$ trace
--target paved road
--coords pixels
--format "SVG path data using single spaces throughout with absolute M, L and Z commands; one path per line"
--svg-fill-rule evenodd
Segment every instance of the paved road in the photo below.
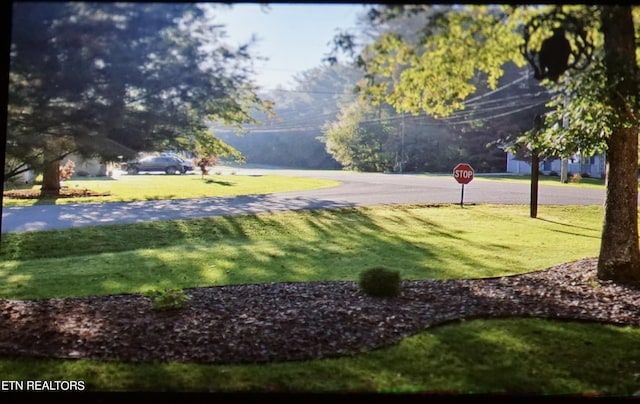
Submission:
M 238 175 L 262 175 L 273 174 L 322 178 L 343 181 L 341 186 L 317 190 L 234 197 L 220 197 L 180 200 L 165 200 L 82 204 L 42 205 L 27 207 L 4 207 L 2 215 L 2 232 L 33 231 L 73 227 L 214 216 L 292 210 L 413 203 L 460 203 L 461 187 L 451 176 L 429 176 L 405 174 L 354 173 L 350 172 L 255 169 L 234 169 Z M 464 202 L 472 203 L 529 204 L 529 184 L 487 181 L 477 178 L 465 187 Z M 544 185 L 539 186 L 539 204 L 558 205 L 602 205 L 604 200 L 604 190 Z

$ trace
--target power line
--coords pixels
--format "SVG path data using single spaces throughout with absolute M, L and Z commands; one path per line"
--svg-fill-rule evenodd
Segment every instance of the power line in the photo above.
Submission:
M 537 102 L 526 104 L 519 108 L 485 117 L 456 121 L 450 118 L 443 118 L 436 120 L 425 114 L 417 116 L 405 116 L 405 118 L 415 122 L 430 120 L 432 122 L 420 122 L 422 126 L 461 125 L 503 117 L 511 115 L 544 105 L 546 101 L 542 102 Z M 303 126 L 295 126 L 271 128 L 258 128 L 244 129 L 249 133 L 278 133 L 297 132 L 322 131 L 322 125 L 307 125 Z M 377 118 L 360 121 L 361 124 L 370 123 L 388 122 L 402 119 L 401 114 L 384 118 Z
M 451 124 L 455 125 L 466 124 L 475 122 L 480 121 L 485 121 L 491 119 L 493 119 L 510 115 L 517 113 L 536 107 L 546 104 L 546 100 L 545 102 L 540 102 L 528 105 L 523 107 L 516 110 L 509 111 L 499 114 L 494 115 L 489 117 L 472 119 L 464 121 L 454 122 Z
M 529 92 L 525 94 L 511 95 L 490 99 L 486 98 L 517 84 L 529 77 L 522 76 L 494 90 L 464 101 L 463 105 L 474 109 L 456 111 L 448 116 L 436 120 L 423 113 L 416 116 L 405 116 L 412 121 L 429 119 L 434 121 L 426 125 L 432 126 L 449 125 L 460 125 L 489 120 L 515 114 L 541 105 L 547 102 L 551 94 L 545 91 Z M 321 131 L 324 125 L 331 122 L 325 119 L 337 115 L 340 111 L 336 110 L 309 117 L 301 117 L 294 111 L 287 111 L 279 118 L 285 118 L 284 122 L 261 127 L 244 127 L 243 131 L 247 133 L 268 133 L 302 131 Z M 401 114 L 383 118 L 376 118 L 360 121 L 361 123 L 391 122 L 402 118 Z M 304 93 L 317 93 L 342 95 L 345 93 L 325 92 L 314 92 L 310 91 L 278 89 L 277 91 Z M 507 108 L 517 108 L 483 117 L 481 115 L 501 110 Z M 528 96 L 531 102 L 516 102 Z M 299 119 L 286 120 L 288 115 L 292 115 Z M 219 132 L 230 132 L 232 131 L 219 128 Z M 538 100 L 542 95 L 545 100 Z M 496 106 L 497 102 L 502 104 Z
M 298 90 L 294 90 L 277 88 L 278 89 L 267 89 L 262 91 L 267 92 L 281 92 L 294 93 L 313 94 L 317 94 L 338 95 L 343 95 L 347 94 L 344 92 L 340 92 L 318 91 Z
M 493 90 L 481 95 L 477 96 L 466 101 L 465 103 L 469 103 L 489 96 L 503 90 L 516 84 L 525 79 L 528 79 L 528 76 L 523 76 L 519 78 L 514 80 L 513 81 Z

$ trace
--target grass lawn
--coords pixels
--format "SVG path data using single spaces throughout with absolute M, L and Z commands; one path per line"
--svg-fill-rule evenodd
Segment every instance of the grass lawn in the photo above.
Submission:
M 539 219 L 529 219 L 527 206 L 478 205 L 465 207 L 408 205 L 404 206 L 294 212 L 60 230 L 44 232 L 3 234 L 0 247 L 0 297 L 22 299 L 141 292 L 165 287 L 174 288 L 266 282 L 329 280 L 355 280 L 361 270 L 377 264 L 400 270 L 404 279 L 484 277 L 527 272 L 598 254 L 602 207 L 539 207 Z M 630 394 L 640 389 L 640 328 L 534 319 L 470 320 L 428 329 L 391 347 L 344 358 L 261 365 L 215 365 L 164 363 L 133 364 L 84 360 L 53 360 L 0 357 L 0 372 L 3 380 L 84 380 L 89 391 L 207 391 L 390 392 L 443 391 L 459 393 L 495 393 L 576 394 L 585 393 Z
M 5 380 L 83 380 L 88 391 L 215 392 L 296 392 L 309 393 L 374 392 L 397 393 L 434 392 L 459 394 L 490 393 L 529 394 L 534 395 L 599 394 L 623 396 L 632 394 L 640 388 L 640 378 L 638 373 L 640 328 L 529 319 L 503 319 L 499 320 L 476 320 L 450 324 L 430 329 L 403 340 L 398 345 L 348 357 L 297 362 L 250 365 L 215 365 L 176 363 L 151 363 L 133 364 L 86 360 L 22 359 L 0 358 L 0 373 Z
M 569 176 L 569 182 L 565 184 L 561 182 L 559 176 L 549 176 L 539 175 L 539 185 L 546 185 L 581 188 L 604 188 L 604 180 L 597 178 L 582 178 L 574 182 Z M 479 173 L 474 176 L 474 180 L 489 181 L 511 182 L 518 183 L 531 183 L 531 175 L 498 175 L 490 174 L 490 175 Z
M 53 203 L 112 202 L 163 199 L 173 199 L 261 194 L 289 191 L 296 191 L 336 186 L 340 182 L 331 180 L 270 175 L 261 176 L 241 175 L 209 175 L 203 178 L 199 175 L 186 175 L 143 174 L 139 175 L 124 175 L 117 178 L 104 177 L 100 178 L 76 179 L 67 181 L 65 185 L 72 189 L 86 189 L 101 193 L 109 193 L 110 196 L 70 198 L 62 198 L 46 200 L 12 199 L 3 198 L 3 206 L 26 206 L 38 203 Z M 32 189 L 40 189 L 40 185 L 34 185 Z
M 528 272 L 572 260 L 598 254 L 602 207 L 539 207 L 539 219 L 530 219 L 525 206 L 486 205 L 470 206 L 463 209 L 455 205 L 436 207 L 408 205 L 395 207 L 379 207 L 264 214 L 80 228 L 50 231 L 3 234 L 0 255 L 0 297 L 17 299 L 143 292 L 159 288 L 177 288 L 250 283 L 337 280 L 356 280 L 360 271 L 372 266 L 381 265 L 400 270 L 404 279 L 480 278 Z

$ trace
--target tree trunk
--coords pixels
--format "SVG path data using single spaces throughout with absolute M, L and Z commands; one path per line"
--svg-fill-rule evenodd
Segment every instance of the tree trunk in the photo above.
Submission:
M 55 160 L 45 163 L 43 174 L 43 180 L 40 193 L 42 198 L 58 197 L 60 194 L 60 166 L 61 160 Z
M 640 253 L 638 237 L 638 131 L 633 112 L 635 105 L 631 102 L 637 95 L 638 82 L 635 50 L 634 29 L 630 6 L 602 6 L 602 30 L 605 40 L 605 67 L 607 71 L 607 84 L 609 88 L 609 102 L 618 116 L 608 140 L 605 209 L 604 222 L 598 266 L 598 278 L 625 283 L 640 282 Z

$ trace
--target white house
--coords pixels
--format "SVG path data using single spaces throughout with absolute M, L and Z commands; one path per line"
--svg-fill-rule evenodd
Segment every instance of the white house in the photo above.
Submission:
M 593 156 L 584 156 L 579 153 L 576 153 L 568 159 L 568 171 L 569 175 L 576 174 L 597 178 L 604 178 L 606 160 L 604 155 L 600 154 Z M 507 152 L 507 172 L 519 174 L 531 174 L 531 166 L 530 161 L 516 160 L 513 154 Z M 541 173 L 548 175 L 552 172 L 559 174 L 561 173 L 561 165 L 562 163 L 560 159 L 542 161 L 539 168 Z
M 63 164 L 68 160 L 72 160 L 75 164 L 75 170 L 73 178 L 84 177 L 99 177 L 110 176 L 119 170 L 119 164 L 114 162 L 103 163 L 98 158 L 91 158 L 87 159 L 76 155 L 71 155 L 63 159 L 61 163 Z M 15 177 L 12 181 L 19 184 L 32 183 L 37 178 L 33 170 L 29 170 Z

